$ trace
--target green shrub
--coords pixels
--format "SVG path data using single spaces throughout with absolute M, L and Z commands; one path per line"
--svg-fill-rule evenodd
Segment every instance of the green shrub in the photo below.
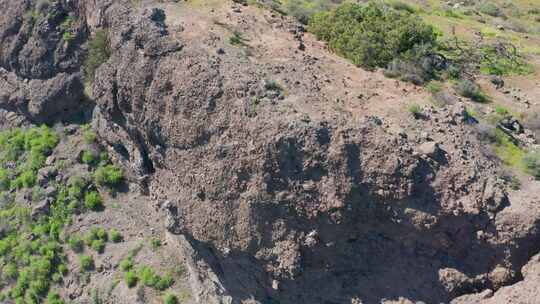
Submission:
M 309 30 L 315 34 L 317 38 L 328 42 L 330 49 L 351 60 L 354 64 L 368 68 L 385 67 L 393 60 L 404 56 L 416 46 L 423 45 L 436 45 L 437 36 L 433 28 L 423 22 L 419 18 L 407 13 L 393 9 L 388 9 L 381 5 L 371 2 L 367 5 L 346 3 L 331 11 L 316 13 L 309 22 Z
M 400 1 L 390 1 L 389 4 L 391 7 L 397 10 L 405 11 L 411 14 L 416 13 L 416 9 L 414 7 L 407 3 Z
M 47 300 L 47 304 L 64 304 L 65 302 L 63 301 L 58 293 L 53 291 L 51 291 L 48 293 Z
M 178 298 L 174 295 L 169 293 L 165 295 L 164 300 L 164 304 L 178 304 Z
M 95 73 L 98 67 L 109 59 L 112 53 L 109 40 L 108 33 L 104 30 L 98 30 L 88 44 L 88 54 L 86 59 L 84 63 L 84 67 L 85 79 L 88 81 L 93 82 L 95 77 Z
M 69 246 L 74 252 L 78 253 L 82 252 L 84 249 L 84 243 L 81 237 L 77 235 L 73 235 L 69 238 L 68 243 Z
M 101 198 L 99 194 L 95 191 L 92 191 L 85 194 L 84 205 L 87 209 L 95 211 L 100 211 L 103 207 L 103 203 Z
M 530 152 L 526 154 L 523 160 L 526 168 L 529 174 L 533 175 L 536 179 L 540 180 L 540 152 L 536 151 L 532 152 Z
M 95 182 L 99 185 L 104 186 L 104 185 L 112 187 L 116 186 L 121 183 L 124 177 L 122 169 L 114 165 L 106 165 L 98 168 L 94 175 Z
M 229 38 L 229 42 L 231 45 L 240 46 L 246 46 L 247 39 L 243 37 L 242 33 L 241 33 L 238 31 L 233 31 L 233 35 Z
M 12 181 L 11 186 L 17 189 L 28 188 L 30 188 L 34 186 L 36 182 L 37 178 L 37 173 L 32 170 L 27 170 L 22 172 L 19 176 Z
M 84 151 L 81 157 L 81 161 L 85 164 L 90 165 L 96 164 L 95 163 L 97 159 L 95 155 L 90 151 Z
M 127 271 L 132 270 L 133 266 L 133 260 L 130 258 L 126 258 L 120 262 L 119 266 L 122 271 Z
M 154 251 L 157 250 L 160 246 L 161 248 L 161 240 L 156 238 L 152 238 L 150 241 L 151 246 Z
M 68 182 L 68 196 L 73 199 L 81 199 L 82 193 L 84 188 L 86 187 L 87 183 L 82 177 L 78 176 L 71 176 Z
M 441 82 L 437 81 L 431 81 L 426 85 L 426 89 L 432 94 L 436 94 L 442 91 L 443 89 L 443 85 Z
M 108 240 L 108 236 L 106 230 L 103 228 L 94 227 L 86 234 L 85 238 L 85 242 L 88 246 L 92 246 L 93 241 L 98 240 L 105 242 Z
M 501 11 L 497 5 L 491 2 L 487 1 L 480 5 L 479 10 L 481 13 L 486 14 L 490 16 L 496 17 L 501 15 Z
M 150 287 L 155 287 L 161 278 L 156 274 L 155 273 L 153 269 L 147 266 L 141 266 L 138 270 L 137 275 L 143 285 Z
M 115 229 L 112 229 L 109 234 L 109 236 L 110 240 L 114 242 L 114 243 L 118 243 L 122 241 L 123 239 L 122 234 L 121 236 L 120 232 Z
M 456 92 L 460 95 L 464 97 L 472 99 L 473 101 L 482 102 L 487 102 L 488 100 L 487 96 L 483 93 L 480 87 L 475 83 L 469 80 L 465 79 L 458 82 L 455 86 Z
M 165 275 L 158 280 L 154 287 L 155 287 L 156 290 L 163 291 L 167 289 L 173 285 L 174 284 L 174 280 L 172 276 L 170 275 Z
M 518 50 L 512 51 L 501 51 L 501 46 L 505 45 L 494 44 L 492 45 L 486 45 L 480 48 L 482 58 L 480 62 L 480 72 L 484 74 L 491 75 L 505 76 L 510 75 L 526 75 L 534 72 L 534 67 L 525 60 L 519 52 Z
M 2 273 L 2 278 L 7 281 L 9 280 L 13 280 L 17 278 L 18 272 L 17 265 L 14 263 L 7 263 L 2 269 L 1 275 Z
M 94 269 L 94 261 L 92 257 L 90 256 L 86 256 L 86 255 L 80 257 L 80 265 L 82 270 L 85 271 L 90 271 Z
M 11 181 L 8 171 L 2 168 L 0 168 L 0 191 L 6 191 L 10 189 L 10 185 Z
M 331 8 L 332 4 L 330 1 L 324 0 L 287 0 L 284 10 L 290 15 L 294 17 L 302 23 L 304 24 L 308 24 L 310 18 L 316 13 L 320 12 L 325 11 Z
M 105 248 L 105 243 L 104 241 L 100 239 L 95 239 L 97 240 L 93 240 L 91 244 L 91 248 L 97 252 L 98 253 L 103 253 Z
M 134 271 L 130 270 L 126 272 L 124 276 L 126 283 L 129 288 L 132 288 L 136 286 L 138 281 L 138 278 Z

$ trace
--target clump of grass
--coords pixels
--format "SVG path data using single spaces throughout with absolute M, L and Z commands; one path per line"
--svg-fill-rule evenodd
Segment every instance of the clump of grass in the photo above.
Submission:
M 540 180 L 540 151 L 531 151 L 524 156 L 523 161 L 527 172 L 533 176 L 537 179 Z
M 464 79 L 460 81 L 455 85 L 455 89 L 458 94 L 464 97 L 469 98 L 474 101 L 483 103 L 489 101 L 489 98 L 483 93 L 481 89 L 477 84 L 472 81 L 465 79 Z
M 489 1 L 487 1 L 485 2 L 479 6 L 478 10 L 482 13 L 493 17 L 497 17 L 501 15 L 502 13 L 501 9 L 495 4 Z
M 108 240 L 108 235 L 104 228 L 93 227 L 86 235 L 85 238 L 85 243 L 89 246 L 95 251 L 99 253 L 103 253 L 105 248 L 105 245 Z
M 93 82 L 97 68 L 109 59 L 112 53 L 110 42 L 108 34 L 105 30 L 98 30 L 88 44 L 88 54 L 86 59 L 84 63 L 84 72 L 86 81 Z
M 94 211 L 98 211 L 102 209 L 103 209 L 103 204 L 102 199 L 98 192 L 94 191 L 89 191 L 91 192 L 86 193 L 84 200 L 84 206 L 88 209 Z
M 441 82 L 437 81 L 431 81 L 427 84 L 426 85 L 426 89 L 433 95 L 438 93 L 442 91 L 443 89 L 443 85 Z
M 82 126 L 83 137 L 86 144 L 92 144 L 96 142 L 97 138 L 97 134 L 92 130 L 91 126 L 87 124 L 87 125 Z
M 97 158 L 92 151 L 84 151 L 81 157 L 82 164 L 83 163 L 89 165 L 94 165 L 96 162 Z
M 169 293 L 165 295 L 164 300 L 164 304 L 178 304 L 178 300 L 177 296 Z
M 112 229 L 109 234 L 109 237 L 112 242 L 116 243 L 120 243 L 123 239 L 123 237 L 118 230 L 114 229 Z
M 90 256 L 84 255 L 86 256 L 81 256 L 79 262 L 80 260 L 80 265 L 82 270 L 85 271 L 90 271 L 94 269 L 94 267 L 95 267 L 93 258 Z
M 127 259 L 123 259 L 120 263 L 119 266 L 122 271 L 128 271 L 133 269 L 134 264 L 132 258 L 125 258 Z
M 237 46 L 246 46 L 248 41 L 247 39 L 243 37 L 242 33 L 236 30 L 234 30 L 232 35 L 229 39 L 229 43 L 232 45 Z
M 498 157 L 506 164 L 511 167 L 517 168 L 523 170 L 524 166 L 523 162 L 525 154 L 526 154 L 524 150 L 519 147 L 508 135 L 501 130 L 497 129 L 495 132 L 495 151 Z
M 136 273 L 134 271 L 130 270 L 124 274 L 124 278 L 126 283 L 129 288 L 132 288 L 136 286 L 138 282 L 138 278 Z
M 416 119 L 420 118 L 422 115 L 422 110 L 421 106 L 415 103 L 409 105 L 408 110 L 411 115 Z
M 106 186 L 112 187 L 116 186 L 121 183 L 124 177 L 122 169 L 117 166 L 113 165 L 104 165 L 106 166 L 101 166 L 95 171 L 94 175 L 94 179 L 97 185 Z
M 158 249 L 162 244 L 161 245 L 161 240 L 157 238 L 152 238 L 150 241 L 151 246 L 154 251 Z
M 84 249 L 84 242 L 82 238 L 80 236 L 76 235 L 73 235 L 69 238 L 68 243 L 69 247 L 75 252 L 78 253 L 82 252 Z

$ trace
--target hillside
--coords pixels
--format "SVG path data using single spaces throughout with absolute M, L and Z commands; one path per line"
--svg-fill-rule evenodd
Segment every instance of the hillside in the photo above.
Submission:
M 0 131 L 0 303 L 166 303 L 296 303 L 352 304 L 369 303 L 540 303 L 540 256 L 540 1 L 388 1 L 343 1 L 105 0 L 0 0 Z

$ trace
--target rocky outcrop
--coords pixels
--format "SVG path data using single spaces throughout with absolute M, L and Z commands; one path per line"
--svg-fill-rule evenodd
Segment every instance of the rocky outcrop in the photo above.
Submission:
M 87 102 L 84 97 L 84 90 L 81 72 L 82 59 L 84 52 L 83 46 L 88 36 L 84 17 L 80 15 L 77 1 L 60 1 L 35 3 L 31 1 L 0 1 L 0 8 L 4 13 L 0 18 L 0 43 L 2 47 L 0 51 L 0 107 L 17 115 L 24 117 L 35 123 L 51 123 L 61 117 L 65 121 L 80 112 Z

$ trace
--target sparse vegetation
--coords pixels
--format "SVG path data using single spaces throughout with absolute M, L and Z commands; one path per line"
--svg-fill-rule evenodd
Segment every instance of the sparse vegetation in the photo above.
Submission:
M 415 104 L 411 104 L 408 108 L 409 113 L 416 119 L 418 119 L 422 114 L 422 109 L 418 104 L 414 103 Z
M 456 92 L 460 95 L 464 97 L 469 98 L 474 101 L 481 102 L 485 102 L 489 101 L 489 98 L 483 93 L 481 89 L 477 84 L 470 80 L 464 79 L 455 84 L 455 88 Z
M 97 68 L 107 61 L 111 55 L 112 51 L 111 50 L 110 43 L 107 31 L 102 29 L 97 31 L 92 39 L 88 42 L 88 54 L 86 59 L 84 63 L 84 69 L 85 77 L 86 81 L 93 82 Z
M 138 278 L 134 271 L 130 270 L 126 272 L 124 276 L 126 283 L 129 288 L 132 288 L 136 286 L 138 281 Z
M 113 165 L 105 165 L 100 167 L 95 171 L 94 177 L 96 184 L 103 186 L 107 186 L 112 187 L 116 186 L 121 183 L 124 177 L 122 169 L 117 166 Z
M 161 240 L 157 238 L 152 238 L 150 241 L 151 247 L 154 251 L 158 249 L 160 246 L 161 248 Z
M 178 300 L 177 296 L 169 293 L 165 295 L 164 300 L 164 304 L 178 304 Z
M 540 180 L 540 152 L 538 151 L 531 151 L 524 156 L 524 162 L 527 172 L 533 176 L 537 179 Z
M 102 209 L 103 207 L 103 203 L 101 197 L 98 192 L 94 191 L 89 191 L 91 192 L 86 193 L 84 200 L 84 206 L 88 209 L 94 211 L 98 211 Z
M 109 238 L 112 242 L 116 243 L 120 243 L 123 239 L 123 238 L 119 231 L 115 229 L 112 229 L 109 234 Z
M 80 266 L 83 271 L 90 271 L 94 269 L 94 261 L 92 257 L 87 255 L 83 255 L 85 256 L 81 256 L 79 262 L 80 260 Z
M 232 35 L 229 39 L 229 43 L 232 45 L 237 46 L 246 46 L 248 41 L 247 39 L 243 37 L 242 33 L 236 30 L 234 30 Z

